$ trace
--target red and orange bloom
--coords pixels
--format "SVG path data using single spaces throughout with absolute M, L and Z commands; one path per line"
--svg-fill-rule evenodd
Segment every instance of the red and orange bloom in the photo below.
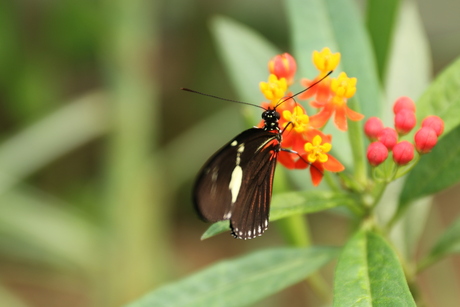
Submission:
M 295 60 L 289 53 L 284 53 L 276 56 L 270 60 L 268 65 L 270 73 L 275 75 L 279 78 L 285 78 L 290 86 L 293 82 L 297 67 Z
M 308 161 L 311 164 L 310 171 L 311 176 L 313 185 L 316 186 L 321 182 L 323 175 L 324 170 L 335 172 L 339 172 L 345 169 L 343 165 L 329 153 L 332 148 L 330 137 L 326 137 L 322 138 L 320 135 L 316 135 L 311 142 L 306 143 L 304 146 L 305 154 L 300 156 L 305 160 L 298 159 L 297 164 L 297 168 L 301 168 L 302 166 L 307 167 L 304 160 Z
M 334 122 L 338 129 L 346 132 L 348 128 L 347 121 L 347 117 L 351 120 L 356 121 L 363 119 L 365 116 L 350 109 L 347 105 L 347 99 L 351 98 L 355 94 L 357 79 L 355 78 L 350 78 L 343 72 L 339 74 L 338 78 L 332 79 L 330 87 L 333 95 L 332 98 L 326 101 L 321 101 L 317 100 L 311 103 L 313 107 L 322 108 L 318 113 L 310 117 L 311 124 L 314 126 L 324 126 L 330 118 L 334 115 Z

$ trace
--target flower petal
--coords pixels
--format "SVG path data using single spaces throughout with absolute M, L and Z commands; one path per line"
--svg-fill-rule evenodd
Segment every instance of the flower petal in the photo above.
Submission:
M 353 121 L 358 121 L 364 118 L 364 115 L 359 113 L 355 111 L 354 111 L 347 106 L 346 107 L 346 113 L 349 119 Z
M 340 172 L 344 170 L 345 168 L 338 160 L 331 155 L 329 154 L 325 154 L 328 156 L 328 160 L 326 162 L 322 164 L 326 170 L 333 172 Z
M 347 131 L 348 127 L 347 124 L 346 109 L 346 105 L 341 106 L 343 107 L 338 107 L 335 109 L 335 113 L 334 122 L 339 130 L 346 131 Z
M 310 116 L 310 125 L 315 128 L 319 128 L 325 125 L 329 119 L 332 115 L 333 111 L 333 109 L 330 105 L 326 105 L 323 109 L 318 112 L 317 114 Z
M 320 183 L 323 177 L 323 165 L 320 163 L 316 163 L 313 163 L 310 168 L 310 173 L 313 185 L 317 187 Z
M 297 155 L 284 151 L 280 151 L 278 154 L 278 162 L 282 164 L 285 167 L 289 169 L 293 169 L 296 168 L 294 157 L 297 157 Z

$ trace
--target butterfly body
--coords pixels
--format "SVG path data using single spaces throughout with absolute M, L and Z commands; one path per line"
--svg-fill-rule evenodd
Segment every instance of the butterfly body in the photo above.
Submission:
M 253 128 L 243 131 L 213 155 L 205 164 L 201 170 L 195 183 L 194 192 L 194 204 L 201 217 L 206 221 L 215 222 L 223 220 L 229 220 L 233 236 L 240 239 L 251 239 L 261 235 L 268 228 L 269 211 L 273 182 L 273 178 L 282 137 L 278 123 L 280 115 L 275 109 L 267 109 L 262 115 L 265 124 L 263 128 Z

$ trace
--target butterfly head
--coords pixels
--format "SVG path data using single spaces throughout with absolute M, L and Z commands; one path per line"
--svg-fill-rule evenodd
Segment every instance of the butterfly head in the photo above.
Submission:
M 262 120 L 263 118 L 265 124 L 264 126 L 264 130 L 271 131 L 275 130 L 279 130 L 278 122 L 280 118 L 280 113 L 275 110 L 277 109 L 266 109 L 262 114 Z

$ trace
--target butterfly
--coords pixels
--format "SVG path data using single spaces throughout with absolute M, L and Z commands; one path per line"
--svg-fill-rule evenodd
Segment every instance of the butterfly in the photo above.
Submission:
M 297 153 L 281 147 L 283 130 L 281 130 L 278 123 L 281 115 L 275 110 L 281 104 L 314 86 L 332 73 L 332 70 L 324 77 L 299 93 L 283 99 L 273 108 L 264 108 L 254 105 L 263 109 L 262 118 L 265 125 L 261 128 L 251 128 L 242 132 L 225 145 L 212 156 L 207 161 L 199 172 L 193 188 L 193 203 L 200 217 L 207 222 L 215 222 L 225 220 L 229 220 L 232 235 L 236 238 L 245 240 L 261 236 L 268 227 L 269 219 L 269 212 L 273 186 L 273 180 L 279 152 L 283 150 L 296 154 Z M 184 90 L 224 100 L 252 105 L 248 103 L 226 99 L 188 89 L 182 88 Z

